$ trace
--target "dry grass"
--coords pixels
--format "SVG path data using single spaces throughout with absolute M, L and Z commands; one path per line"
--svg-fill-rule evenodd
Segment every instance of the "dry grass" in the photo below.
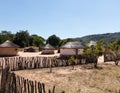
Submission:
M 27 70 L 16 71 L 15 73 L 20 76 L 27 78 L 31 80 L 36 80 L 45 83 L 46 87 L 47 88 L 51 88 L 54 84 L 56 87 L 55 93 L 60 93 L 62 89 L 63 91 L 64 89 L 65 93 L 120 93 L 120 66 L 110 65 L 102 65 L 103 68 L 101 69 L 87 69 L 87 67 L 85 66 L 75 66 L 75 70 L 70 70 L 73 68 L 71 67 L 63 67 L 53 68 L 53 73 L 49 73 L 49 69 L 46 68 L 46 69 Z

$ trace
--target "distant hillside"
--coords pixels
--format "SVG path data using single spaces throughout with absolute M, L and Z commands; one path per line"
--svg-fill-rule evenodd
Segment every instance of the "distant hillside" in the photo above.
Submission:
M 110 33 L 100 34 L 90 35 L 79 38 L 76 38 L 76 39 L 84 42 L 85 41 L 92 41 L 90 40 L 96 41 L 103 40 L 108 42 L 112 42 L 118 38 L 120 38 L 120 32 L 115 32 L 117 33 Z

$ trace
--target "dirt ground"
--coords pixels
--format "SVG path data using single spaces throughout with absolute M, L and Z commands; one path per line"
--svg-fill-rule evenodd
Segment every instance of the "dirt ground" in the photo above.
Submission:
M 61 93 L 59 92 L 63 90 L 67 93 L 118 93 L 120 92 L 116 92 L 120 90 L 120 66 L 116 66 L 112 63 L 101 63 L 97 66 L 101 67 L 98 69 L 93 69 L 93 64 L 83 65 L 75 66 L 75 67 L 74 71 L 71 66 L 67 67 L 60 67 L 54 68 L 52 69 L 52 73 L 48 72 L 51 70 L 48 68 L 41 69 L 27 70 L 15 71 L 16 74 L 30 80 L 34 80 L 39 81 L 45 83 L 47 89 L 51 89 L 53 86 L 57 86 L 56 87 L 55 93 Z
M 40 53 L 42 52 L 18 52 L 18 56 L 25 57 L 33 57 L 37 56 L 46 57 L 50 57 L 59 56 L 61 54 L 58 53 L 46 55 L 47 54 L 44 55 Z
M 98 60 L 99 62 L 98 66 L 100 67 L 97 69 L 93 69 L 93 64 L 83 65 L 79 65 L 74 67 L 74 71 L 71 66 L 65 67 L 60 67 L 52 68 L 52 73 L 50 73 L 50 69 L 49 68 L 37 69 L 25 70 L 15 71 L 16 74 L 27 79 L 34 81 L 40 81 L 41 83 L 45 83 L 46 87 L 46 89 L 50 89 L 54 86 L 56 86 L 55 91 L 55 93 L 59 93 L 64 90 L 65 92 L 66 93 L 119 93 L 120 91 L 120 66 L 114 66 L 116 65 L 112 62 L 102 63 L 104 62 L 103 57 L 102 55 Z M 28 52 L 19 52 L 18 55 L 24 57 L 31 57 L 36 56 L 47 57 L 51 57 L 58 56 L 61 54 L 47 55 L 41 55 L 41 52 L 36 52 L 32 53 Z

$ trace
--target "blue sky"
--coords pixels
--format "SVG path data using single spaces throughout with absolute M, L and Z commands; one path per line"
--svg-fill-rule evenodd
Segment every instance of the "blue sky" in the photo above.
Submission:
M 61 38 L 61 39 L 66 38 L 81 37 L 86 35 L 97 34 L 106 33 L 119 32 L 120 30 L 120 0 L 0 0 L 0 31 L 3 30 L 12 31 L 10 32 L 15 33 L 21 30 L 28 30 L 30 34 L 37 34 L 47 39 L 49 36 L 55 34 Z

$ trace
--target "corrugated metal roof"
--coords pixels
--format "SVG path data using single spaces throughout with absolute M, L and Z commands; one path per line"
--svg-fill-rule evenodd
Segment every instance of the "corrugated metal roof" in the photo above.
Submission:
M 6 41 L 0 45 L 0 47 L 19 47 L 19 46 L 11 42 L 11 41 L 8 40 Z
M 76 41 L 74 42 L 68 42 L 64 45 L 60 47 L 62 48 L 84 48 L 84 47 L 81 42 Z

